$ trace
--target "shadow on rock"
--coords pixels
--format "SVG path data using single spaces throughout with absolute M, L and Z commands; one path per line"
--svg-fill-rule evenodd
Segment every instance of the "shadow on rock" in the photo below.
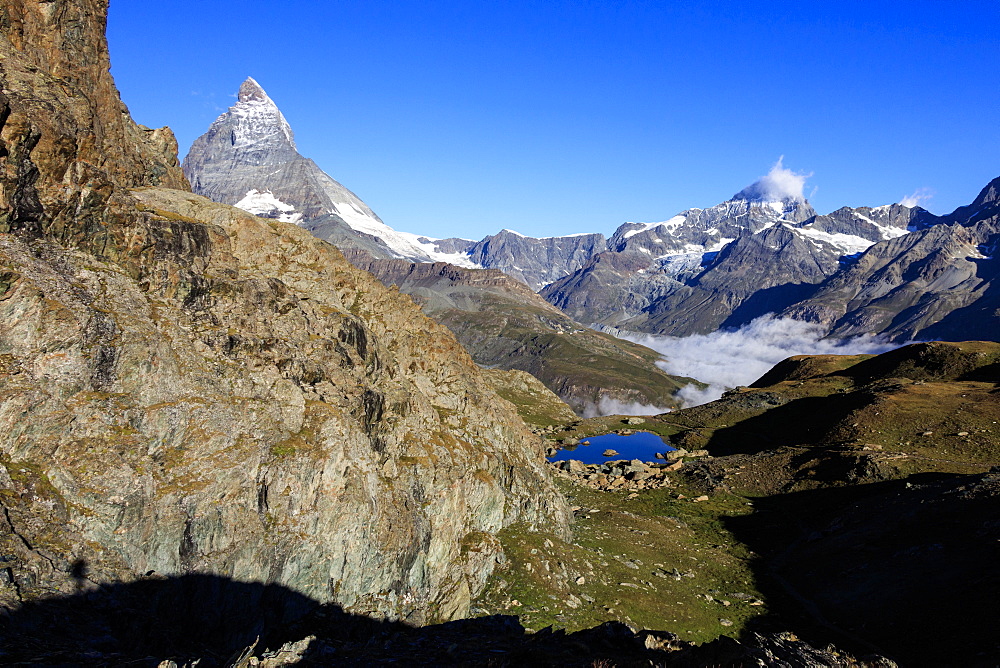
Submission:
M 81 587 L 92 587 L 91 591 L 30 602 L 11 612 L 0 624 L 0 663 L 7 665 L 50 666 L 182 666 L 248 668 L 275 668 L 286 665 L 315 666 L 401 665 L 414 666 L 674 666 L 688 668 L 707 665 L 730 666 L 757 665 L 888 666 L 892 663 L 855 663 L 829 650 L 818 650 L 787 634 L 750 634 L 739 641 L 724 637 L 697 647 L 668 632 L 637 631 L 615 621 L 573 633 L 548 628 L 528 634 L 515 616 L 496 615 L 422 627 L 373 619 L 349 613 L 334 605 L 322 605 L 283 586 L 238 582 L 214 575 L 189 575 L 173 578 L 148 578 L 135 582 L 94 587 L 86 578 L 86 564 L 77 563 L 72 571 Z
M 134 660 L 145 666 L 144 658 L 202 659 L 201 666 L 220 665 L 259 639 L 257 647 L 275 647 L 295 639 L 295 623 L 320 606 L 317 602 L 280 585 L 238 582 L 221 576 L 192 574 L 179 577 L 148 577 L 138 581 L 96 587 L 86 579 L 86 563 L 76 562 L 72 572 L 80 591 L 87 585 L 92 589 L 73 596 L 48 598 L 26 603 L 0 621 L 0 663 L 30 662 L 39 665 L 116 664 Z
M 1000 583 L 1000 469 L 983 475 L 920 474 L 901 480 L 782 494 L 755 501 L 756 513 L 727 519 L 726 526 L 758 555 L 755 567 L 759 590 L 766 596 L 772 620 L 803 633 L 807 640 L 834 643 L 858 654 L 876 652 L 908 666 L 995 666 L 1000 658 L 1000 611 L 995 602 Z

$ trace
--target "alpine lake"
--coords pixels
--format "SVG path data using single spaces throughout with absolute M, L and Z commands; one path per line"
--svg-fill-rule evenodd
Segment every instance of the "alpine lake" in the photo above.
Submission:
M 646 462 L 664 462 L 665 460 L 656 456 L 676 449 L 669 445 L 657 434 L 643 431 L 637 431 L 627 435 L 611 433 L 583 438 L 579 445 L 564 445 L 552 456 L 548 457 L 548 461 L 555 462 L 570 460 L 579 460 L 586 464 L 600 464 L 610 461 L 626 459 L 631 460 L 636 459 Z M 603 455 L 606 450 L 614 450 L 617 454 L 612 455 Z

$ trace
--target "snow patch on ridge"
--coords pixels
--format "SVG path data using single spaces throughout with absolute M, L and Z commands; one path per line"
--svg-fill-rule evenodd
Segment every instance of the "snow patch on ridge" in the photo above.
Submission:
M 859 236 L 840 233 L 830 233 L 808 227 L 801 228 L 792 228 L 793 232 L 797 233 L 813 242 L 822 242 L 832 246 L 843 252 L 844 256 L 862 252 L 876 243 Z
M 260 191 L 252 188 L 235 206 L 253 215 L 276 219 L 281 221 L 297 224 L 301 221 L 302 214 L 295 212 L 295 207 L 280 200 L 269 191 Z
M 884 226 L 877 223 L 873 223 L 878 229 L 883 240 L 888 240 L 900 237 L 916 230 L 916 228 L 900 228 L 888 226 Z
M 351 202 L 338 202 L 331 213 L 338 215 L 354 230 L 379 238 L 397 257 L 419 262 L 445 262 L 466 268 L 482 268 L 462 252 L 446 253 L 438 251 L 437 239 L 411 233 L 397 231 L 369 215 Z
M 679 214 L 666 221 L 649 223 L 638 223 L 641 227 L 624 233 L 622 238 L 627 239 L 640 233 L 662 226 L 672 233 L 678 227 L 683 224 L 687 219 L 686 211 L 684 214 Z

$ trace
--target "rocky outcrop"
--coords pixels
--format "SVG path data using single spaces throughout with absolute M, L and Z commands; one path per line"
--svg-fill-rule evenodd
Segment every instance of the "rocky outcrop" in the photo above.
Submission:
M 490 390 L 476 366 L 448 331 L 422 316 L 410 301 L 347 263 L 334 247 L 287 223 L 265 220 L 171 187 L 186 186 L 170 150 L 169 130 L 148 131 L 130 121 L 108 73 L 103 32 L 106 4 L 97 0 L 39 3 L 16 0 L 1 11 L 3 34 L 0 182 L 5 217 L 0 242 L 0 501 L 2 508 L 3 602 L 9 606 L 50 593 L 69 592 L 147 575 L 223 574 L 236 580 L 281 584 L 318 602 L 335 602 L 352 611 L 424 621 L 461 615 L 502 555 L 492 534 L 515 521 L 566 531 L 566 504 L 552 486 L 540 444 L 507 403 Z
M 657 413 L 676 406 L 675 392 L 693 380 L 668 375 L 657 366 L 660 355 L 649 349 L 579 325 L 521 283 L 497 270 L 466 269 L 443 263 L 411 263 L 401 260 L 376 260 L 363 253 L 349 251 L 347 256 L 355 264 L 413 297 L 428 315 L 451 329 L 477 362 L 483 366 L 528 371 L 581 414 L 601 412 L 601 402 L 614 402 L 614 408 L 602 412 L 620 412 L 625 404 L 641 404 L 646 412 Z
M 98 2 L 32 2 L 12 1 L 0 7 L 0 50 L 4 55 L 0 96 L 0 154 L 4 163 L 0 178 L 0 231 L 17 231 L 34 236 L 43 235 L 100 249 L 107 244 L 110 233 L 102 213 L 121 204 L 114 186 L 132 187 L 148 185 L 187 188 L 187 183 L 179 169 L 174 138 L 169 129 L 152 130 L 133 123 L 115 88 L 109 70 L 103 11 L 95 11 Z
M 468 248 L 466 252 L 472 262 L 484 268 L 498 269 L 526 284 L 536 291 L 548 284 L 576 271 L 595 255 L 606 250 L 607 242 L 603 234 L 583 234 L 559 237 L 533 238 L 506 229 L 487 237 Z

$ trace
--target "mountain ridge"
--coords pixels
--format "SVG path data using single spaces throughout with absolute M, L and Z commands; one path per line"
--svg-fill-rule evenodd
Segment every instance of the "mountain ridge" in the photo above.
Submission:
M 859 333 L 881 333 L 900 341 L 923 335 L 961 338 L 954 310 L 982 320 L 989 308 L 973 308 L 971 303 L 991 292 L 988 287 L 962 284 L 971 293 L 951 309 L 942 298 L 911 327 L 854 313 L 855 325 L 847 325 L 848 304 L 832 305 L 835 293 L 862 292 L 862 285 L 846 291 L 833 287 L 851 280 L 869 280 L 851 267 L 874 246 L 892 253 L 890 241 L 944 224 L 972 225 L 979 218 L 988 219 L 998 188 L 987 186 L 971 204 L 939 217 L 921 208 L 895 204 L 872 207 L 843 207 L 824 215 L 817 214 L 801 191 L 807 176 L 786 170 L 779 159 L 770 172 L 719 205 L 686 210 L 660 223 L 623 223 L 608 238 L 599 233 L 533 239 L 506 228 L 477 242 L 465 239 L 435 239 L 391 230 L 351 193 L 351 205 L 315 207 L 307 203 L 310 182 L 337 183 L 295 151 L 290 131 L 273 102 L 252 79 L 247 80 L 245 100 L 215 121 L 210 131 L 197 140 L 184 164 L 196 190 L 226 202 L 221 193 L 205 186 L 206 180 L 220 179 L 213 169 L 246 170 L 256 158 L 217 145 L 221 129 L 233 126 L 232 116 L 251 98 L 270 110 L 255 131 L 285 147 L 274 154 L 297 166 L 295 173 L 262 181 L 260 176 L 224 186 L 228 199 L 255 214 L 297 222 L 344 248 L 361 250 L 379 259 L 400 258 L 415 262 L 442 261 L 468 268 L 497 268 L 528 285 L 574 319 L 588 325 L 642 333 L 682 336 L 741 326 L 769 312 L 830 324 L 830 336 L 847 336 Z M 882 300 L 893 318 L 914 320 Z M 989 326 L 976 324 L 978 333 L 987 332 Z M 899 308 L 914 307 L 904 298 Z M 834 323 L 832 312 L 845 311 Z M 738 263 L 754 267 L 750 273 Z

